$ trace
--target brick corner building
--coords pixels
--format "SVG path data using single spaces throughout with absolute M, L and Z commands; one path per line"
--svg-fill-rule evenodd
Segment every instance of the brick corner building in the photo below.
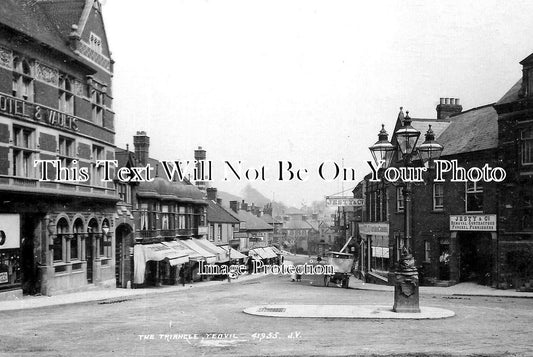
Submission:
M 97 160 L 114 159 L 114 114 L 112 110 L 112 86 L 113 66 L 105 32 L 100 3 L 94 0 L 56 1 L 5 0 L 0 2 L 0 194 L 0 228 L 3 237 L 0 243 L 0 299 L 17 297 L 23 292 L 28 294 L 39 293 L 48 295 L 63 292 L 82 290 L 94 285 L 115 286 L 114 228 L 115 205 L 118 200 L 113 182 L 103 182 L 103 168 L 95 165 Z M 34 165 L 35 160 L 53 160 L 54 164 L 42 164 Z M 83 171 L 88 172 L 88 181 L 76 175 Z M 49 181 L 42 180 L 43 169 L 47 169 Z M 57 167 L 62 167 L 59 178 L 56 172 Z
M 520 63 L 522 67 L 522 76 L 517 82 L 494 106 L 498 114 L 498 128 L 499 164 L 507 171 L 507 179 L 498 188 L 498 209 L 499 217 L 498 224 L 499 242 L 497 251 L 498 261 L 497 271 L 498 275 L 498 285 L 503 288 L 512 287 L 519 289 L 531 289 L 531 281 L 533 276 L 533 129 L 533 53 Z

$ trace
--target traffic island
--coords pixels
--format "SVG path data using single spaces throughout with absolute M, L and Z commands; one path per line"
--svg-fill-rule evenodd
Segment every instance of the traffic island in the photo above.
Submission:
M 264 306 L 256 306 L 247 308 L 243 310 L 244 313 L 252 315 L 268 317 L 297 318 L 336 318 L 359 319 L 416 319 L 420 320 L 433 319 L 440 319 L 452 317 L 456 314 L 450 310 L 432 307 L 420 307 L 420 312 L 409 313 L 409 312 L 400 313 L 394 312 L 392 308 L 388 306 L 366 305 L 266 305 Z

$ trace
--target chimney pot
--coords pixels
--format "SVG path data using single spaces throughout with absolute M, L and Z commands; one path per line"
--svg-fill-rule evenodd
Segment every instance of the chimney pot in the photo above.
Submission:
M 451 115 L 461 113 L 462 111 L 462 107 L 458 98 L 440 98 L 440 104 L 436 106 L 437 114 L 437 118 L 438 120 L 447 118 Z

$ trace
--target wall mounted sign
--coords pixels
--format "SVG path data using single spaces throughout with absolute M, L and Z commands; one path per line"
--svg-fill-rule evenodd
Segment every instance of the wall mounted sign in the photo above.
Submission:
M 24 118 L 47 124 L 54 127 L 58 127 L 74 131 L 79 131 L 77 123 L 77 117 L 46 107 L 32 103 L 1 93 L 0 94 L 0 113 L 6 114 L 11 116 Z
M 496 231 L 496 227 L 497 215 L 490 214 L 488 215 L 450 215 L 450 231 Z
M 9 249 L 15 249 L 20 248 L 20 214 L 0 214 L 0 250 Z
M 360 223 L 358 224 L 359 230 L 359 234 L 364 235 L 384 236 L 388 236 L 389 234 L 389 224 L 387 223 Z
M 364 199 L 359 198 L 355 198 L 347 196 L 326 196 L 326 205 L 329 206 L 349 206 L 360 207 L 364 206 Z

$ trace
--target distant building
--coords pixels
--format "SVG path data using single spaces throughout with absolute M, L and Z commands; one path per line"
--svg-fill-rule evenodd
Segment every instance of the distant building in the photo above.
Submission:
M 230 208 L 236 215 L 239 219 L 240 223 L 239 232 L 234 234 L 234 237 L 239 239 L 239 250 L 244 251 L 257 247 L 264 247 L 269 245 L 268 237 L 272 234 L 274 227 L 264 221 L 250 212 L 251 207 L 243 199 L 242 203 L 235 201 L 230 201 Z
M 207 208 L 207 223 L 209 228 L 208 233 L 208 239 L 212 242 L 218 245 L 234 244 L 234 233 L 239 231 L 240 222 L 238 218 L 227 209 L 222 206 L 221 201 L 217 196 L 217 188 L 207 188 L 207 198 L 209 206 Z
M 263 210 L 263 214 L 259 217 L 268 224 L 273 227 L 272 233 L 269 233 L 269 242 L 279 248 L 282 241 L 283 236 L 282 229 L 283 223 L 281 220 L 277 219 L 272 216 L 273 211 L 272 208 L 272 204 L 270 203 L 265 206 Z

